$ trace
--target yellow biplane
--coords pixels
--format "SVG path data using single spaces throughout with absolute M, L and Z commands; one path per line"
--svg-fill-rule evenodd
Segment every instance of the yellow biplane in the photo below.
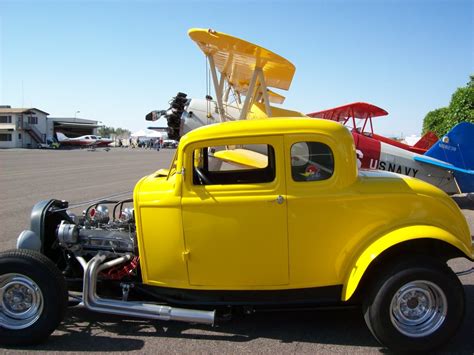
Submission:
M 178 140 L 181 136 L 194 129 L 204 125 L 232 120 L 255 119 L 274 117 L 282 117 L 305 116 L 302 113 L 273 106 L 271 104 L 282 104 L 286 97 L 270 89 L 289 90 L 295 71 L 295 67 L 290 61 L 271 51 L 255 44 L 246 41 L 211 29 L 194 29 L 188 31 L 189 36 L 198 46 L 206 56 L 209 66 L 209 76 L 206 99 L 188 99 L 186 94 L 180 93 L 170 101 L 170 108 L 166 110 L 154 111 L 147 115 L 146 119 L 154 121 L 163 116 L 167 119 L 169 138 Z M 215 92 L 215 98 L 211 98 L 209 90 L 211 81 Z

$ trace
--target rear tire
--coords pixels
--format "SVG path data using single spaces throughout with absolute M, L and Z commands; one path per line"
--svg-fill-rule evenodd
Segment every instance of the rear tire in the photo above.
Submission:
M 29 345 L 39 343 L 47 339 L 49 335 L 53 332 L 63 319 L 67 305 L 68 297 L 65 280 L 54 263 L 44 255 L 32 250 L 19 249 L 0 253 L 0 345 Z
M 456 275 L 444 264 L 436 260 L 423 256 L 399 262 L 391 267 L 385 269 L 379 274 L 379 278 L 373 283 L 363 307 L 365 321 L 375 338 L 384 346 L 392 350 L 403 352 L 420 351 L 428 351 L 438 347 L 448 341 L 463 321 L 465 299 L 463 287 Z

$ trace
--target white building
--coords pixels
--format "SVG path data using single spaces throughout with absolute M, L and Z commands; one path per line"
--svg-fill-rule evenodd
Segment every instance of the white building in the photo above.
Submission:
M 0 106 L 0 148 L 36 148 L 39 143 L 46 143 L 46 140 L 53 140 L 57 131 L 65 134 L 69 137 L 77 137 L 83 135 L 97 135 L 98 121 L 84 119 L 73 117 L 48 117 L 49 113 L 43 111 L 35 108 L 12 108 L 9 106 Z
M 9 106 L 0 106 L 0 148 L 30 148 L 35 147 L 40 143 L 46 142 L 46 139 L 53 137 L 54 131 L 52 120 L 48 119 L 48 113 L 35 108 L 12 108 Z

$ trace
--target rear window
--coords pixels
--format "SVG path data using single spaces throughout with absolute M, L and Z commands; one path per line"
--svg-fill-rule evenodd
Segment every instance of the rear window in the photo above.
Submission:
M 333 175 L 334 169 L 334 159 L 332 151 L 326 144 L 318 142 L 299 142 L 292 145 L 291 150 L 291 171 L 293 180 L 297 182 L 312 181 L 319 181 L 328 179 Z

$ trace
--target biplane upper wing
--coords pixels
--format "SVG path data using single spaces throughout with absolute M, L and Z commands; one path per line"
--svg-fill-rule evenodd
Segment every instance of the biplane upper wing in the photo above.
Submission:
M 242 93 L 249 87 L 252 76 L 256 68 L 261 68 L 263 72 L 267 86 L 284 90 L 288 90 L 295 72 L 295 66 L 288 60 L 260 46 L 232 36 L 223 33 L 208 29 L 202 29 L 192 28 L 188 33 L 191 38 L 207 56 L 211 56 L 219 72 L 223 74 L 227 77 L 229 83 Z
M 367 119 L 373 117 L 385 116 L 388 115 L 388 112 L 381 108 L 371 104 L 363 102 L 357 102 L 337 107 L 322 111 L 315 112 L 307 114 L 307 116 L 326 119 L 340 122 L 344 122 L 348 117 L 352 117 L 358 119 Z

